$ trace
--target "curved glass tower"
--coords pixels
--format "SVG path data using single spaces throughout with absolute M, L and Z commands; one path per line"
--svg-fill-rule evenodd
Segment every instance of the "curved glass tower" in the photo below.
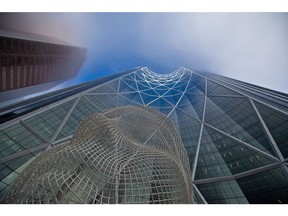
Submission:
M 0 151 L 1 157 L 1 183 L 0 194 L 3 198 L 12 183 L 27 165 L 47 148 L 54 148 L 59 144 L 70 140 L 80 121 L 90 115 L 107 109 L 125 106 L 148 106 L 161 112 L 172 120 L 188 154 L 191 171 L 191 179 L 197 203 L 288 203 L 288 158 L 288 95 L 268 89 L 210 73 L 197 72 L 186 68 L 180 68 L 171 74 L 157 74 L 144 67 L 109 77 L 104 78 L 101 82 L 94 81 L 75 87 L 71 90 L 65 89 L 49 95 L 50 104 L 43 104 L 44 96 L 15 106 L 3 113 L 0 137 L 2 143 Z

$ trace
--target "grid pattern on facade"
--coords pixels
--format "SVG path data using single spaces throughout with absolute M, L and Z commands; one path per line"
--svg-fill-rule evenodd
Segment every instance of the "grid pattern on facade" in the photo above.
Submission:
M 0 91 L 5 91 L 39 84 L 53 81 L 66 79 L 75 75 L 75 74 L 82 65 L 85 59 L 85 49 L 76 47 L 53 44 L 21 39 L 0 37 L 0 52 L 1 56 L 0 61 L 1 80 Z
M 29 93 L 38 92 L 48 89 L 50 85 L 42 85 L 47 83 L 51 83 L 55 86 L 59 80 L 63 81 L 76 75 L 86 58 L 86 49 L 69 45 L 66 43 L 53 38 L 21 32 L 14 30 L 8 30 L 1 27 L 0 30 L 0 102 L 9 100 L 25 96 Z M 19 88 L 26 88 L 23 92 Z
M 41 140 L 39 148 L 60 144 L 70 139 L 77 126 L 85 117 L 103 110 L 116 107 L 145 105 L 160 111 L 172 120 L 182 140 L 188 155 L 191 171 L 191 177 L 195 194 L 195 199 L 200 203 L 288 203 L 288 189 L 287 184 L 288 180 L 287 155 L 288 114 L 286 110 L 288 98 L 284 93 L 279 93 L 213 74 L 197 72 L 183 68 L 169 74 L 157 74 L 146 68 L 142 68 L 94 87 L 79 94 L 55 103 L 54 109 L 61 108 L 67 101 L 77 98 L 73 103 L 60 124 L 54 128 L 52 137 L 45 138 L 37 128 L 23 124 L 27 130 Z M 36 148 L 24 149 L 23 153 L 6 149 L 11 154 L 1 159 L 1 166 L 6 162 L 13 161 Z M 19 118 L 26 122 L 50 108 L 43 108 Z M 21 123 L 17 121 L 11 121 L 2 125 L 3 130 Z M 1 181 L 0 193 L 5 194 L 11 183 L 7 184 Z M 4 150 L 1 146 L 0 153 Z
M 171 203 L 194 203 L 191 176 L 187 153 L 171 120 L 160 112 L 148 107 L 140 107 L 124 106 L 93 115 L 82 121 L 73 136 L 71 141 L 46 151 L 29 165 L 16 181 L 6 197 L 5 203 L 135 203 Z

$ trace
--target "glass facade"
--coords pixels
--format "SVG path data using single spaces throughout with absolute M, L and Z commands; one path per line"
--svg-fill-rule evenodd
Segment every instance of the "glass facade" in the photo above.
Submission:
M 141 203 L 145 204 L 160 203 L 166 204 L 183 203 L 189 204 L 194 203 L 190 168 L 187 154 L 174 125 L 167 116 L 156 110 L 146 106 L 139 107 L 131 106 L 124 106 L 118 108 L 110 109 L 90 116 L 80 123 L 70 142 L 48 150 L 32 162 L 18 178 L 5 199 L 5 203 L 69 203 L 76 204 L 81 203 L 122 204 Z
M 287 197 L 288 171 L 287 163 L 288 147 L 288 95 L 218 75 L 181 68 L 170 74 L 157 74 L 144 67 L 136 69 L 112 78 L 69 96 L 2 124 L 0 135 L 1 142 L 0 147 L 0 167 L 1 171 L 0 194 L 2 198 L 13 181 L 20 172 L 9 164 L 25 156 L 18 164 L 27 164 L 35 158 L 39 152 L 70 140 L 79 123 L 88 116 L 107 109 L 125 106 L 148 106 L 160 111 L 172 120 L 180 136 L 188 155 L 191 171 L 191 178 L 195 194 L 195 198 L 198 203 L 288 203 Z M 12 180 L 6 182 L 7 178 Z

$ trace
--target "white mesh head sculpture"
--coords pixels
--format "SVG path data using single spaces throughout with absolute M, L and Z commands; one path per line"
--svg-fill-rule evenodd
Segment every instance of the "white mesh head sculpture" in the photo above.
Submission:
M 160 112 L 148 107 L 120 107 L 90 116 L 81 122 L 73 136 L 71 141 L 52 148 L 43 153 L 26 168 L 13 185 L 6 197 L 4 202 L 9 203 L 194 203 L 190 171 L 188 157 L 180 138 L 171 120 Z

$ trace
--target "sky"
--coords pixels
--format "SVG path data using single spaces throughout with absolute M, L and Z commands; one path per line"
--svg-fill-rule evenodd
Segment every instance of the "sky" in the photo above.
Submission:
M 124 71 L 141 66 L 145 66 L 156 73 L 170 73 L 181 66 L 201 71 L 206 71 L 237 79 L 283 92 L 288 93 L 288 13 L 178 13 L 128 13 L 6 13 L 0 15 L 0 23 L 16 28 L 40 34 L 56 37 L 78 46 L 87 48 L 87 60 L 75 78 L 55 88 L 57 89 L 95 79 L 106 75 Z

